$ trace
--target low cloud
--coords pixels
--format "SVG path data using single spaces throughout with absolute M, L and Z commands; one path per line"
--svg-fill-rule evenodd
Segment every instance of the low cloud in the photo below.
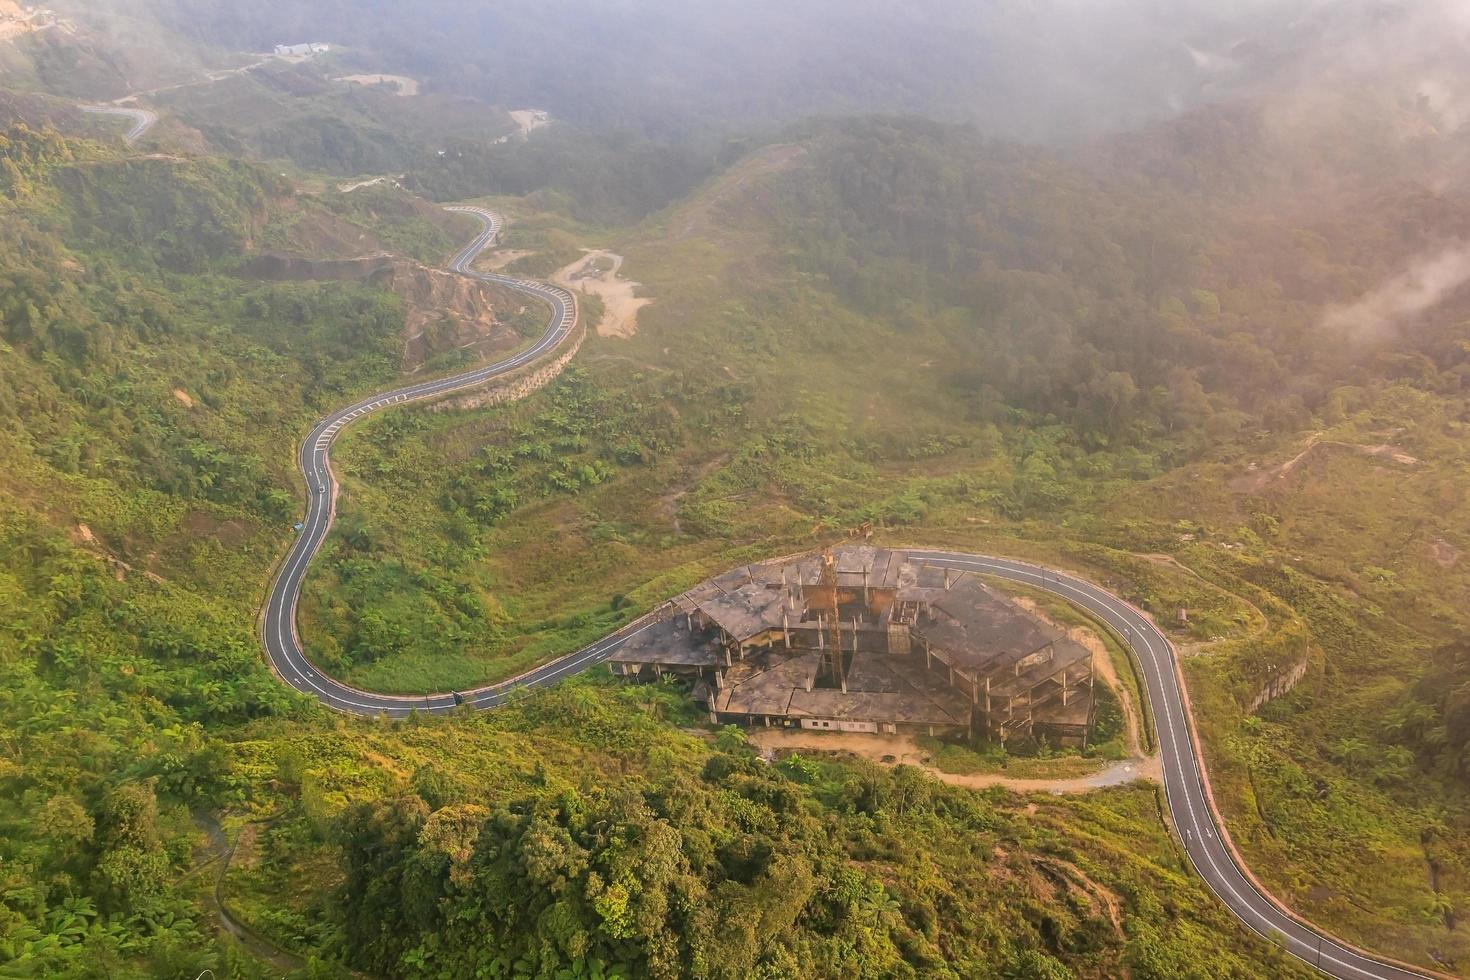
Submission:
M 1354 303 L 1329 309 L 1324 318 L 1324 324 L 1353 342 L 1370 342 L 1396 336 L 1405 324 L 1436 306 L 1454 291 L 1470 281 L 1470 244 L 1462 242 L 1417 258 L 1404 270 L 1378 286 Z

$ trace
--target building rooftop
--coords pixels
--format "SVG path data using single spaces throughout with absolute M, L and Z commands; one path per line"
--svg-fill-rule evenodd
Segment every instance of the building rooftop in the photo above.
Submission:
M 657 664 L 663 666 L 717 666 L 723 658 L 704 632 L 685 628 L 682 617 L 672 617 L 656 623 L 629 639 L 609 658 L 610 662 L 630 664 Z
M 822 656 L 816 651 L 791 652 L 769 651 L 736 664 L 726 672 L 723 687 L 717 692 L 714 706 L 717 711 L 743 714 L 780 716 L 787 713 L 794 690 L 802 690 L 816 678 Z
M 800 610 L 788 610 L 788 593 L 777 586 L 766 584 L 744 575 L 743 571 L 735 581 L 728 575 L 701 585 L 681 596 L 675 603 L 686 612 L 696 609 L 737 641 L 741 642 L 782 625 L 788 614 L 793 619 L 800 619 Z
M 947 661 L 957 668 L 986 673 L 1014 662 L 1064 637 L 1064 632 L 1033 617 L 1012 601 L 990 590 L 975 576 L 963 575 L 931 603 L 932 616 L 913 626 L 913 633 L 944 654 Z
M 778 717 L 816 717 L 857 721 L 918 723 L 950 726 L 968 724 L 971 704 L 966 697 L 910 659 L 863 652 L 854 653 L 848 672 L 848 692 L 833 688 L 806 689 L 821 664 L 821 655 L 814 650 L 797 653 L 771 652 L 735 665 L 726 674 L 726 687 L 716 694 L 716 712 Z
M 904 602 L 925 602 L 932 603 L 946 592 L 946 579 L 944 570 L 936 566 L 928 565 L 904 559 L 900 564 L 895 578 L 896 598 Z M 967 573 L 955 573 L 962 579 Z

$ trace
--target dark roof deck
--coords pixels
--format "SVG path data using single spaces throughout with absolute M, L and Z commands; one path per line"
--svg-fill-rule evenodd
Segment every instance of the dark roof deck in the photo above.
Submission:
M 706 632 L 684 628 L 682 617 L 674 617 L 656 623 L 627 641 L 609 658 L 609 662 L 628 664 L 656 664 L 667 667 L 697 667 L 714 666 L 723 662 L 723 657 Z
M 734 665 L 726 672 L 724 685 L 715 695 L 715 709 L 720 712 L 753 715 L 783 716 L 787 715 L 793 691 L 804 690 L 808 682 L 816 677 L 822 656 L 816 651 L 793 653 L 772 651 Z
M 722 713 L 772 717 L 813 718 L 952 726 L 969 724 L 971 706 L 969 700 L 912 659 L 867 653 L 854 654 L 849 668 L 847 692 L 832 688 L 806 689 L 808 681 L 814 679 L 822 658 L 815 651 L 796 654 L 768 653 L 734 666 L 726 675 L 726 687 L 716 695 L 715 710 Z
M 780 588 L 757 581 L 730 582 L 726 585 L 717 580 L 703 584 L 680 597 L 680 609 L 690 604 L 739 643 L 781 626 L 785 617 L 799 618 L 799 610 L 788 610 L 789 594 Z
M 1064 631 L 1043 623 L 1006 598 L 994 592 L 973 576 L 962 576 L 932 604 L 933 615 L 912 626 L 912 633 L 943 654 L 946 662 L 959 669 L 982 676 L 1007 666 L 1063 638 Z

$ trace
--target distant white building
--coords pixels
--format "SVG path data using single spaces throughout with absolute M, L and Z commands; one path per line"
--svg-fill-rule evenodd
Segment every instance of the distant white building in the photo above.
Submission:
M 330 45 L 322 42 L 313 42 L 288 45 L 276 45 L 274 49 L 274 55 L 284 57 L 298 57 L 326 53 L 330 51 Z

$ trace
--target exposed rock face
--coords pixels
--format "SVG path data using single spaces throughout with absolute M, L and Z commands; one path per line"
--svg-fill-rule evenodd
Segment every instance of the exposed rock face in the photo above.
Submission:
M 38 14 L 33 18 L 13 0 L 0 0 L 0 40 L 7 40 L 34 31 L 45 22 L 43 15 Z
M 360 280 L 388 288 L 402 298 L 406 312 L 402 369 L 407 372 L 416 371 L 429 359 L 448 350 L 469 349 L 484 357 L 518 346 L 522 339 L 509 323 L 530 301 L 519 294 L 497 285 L 430 268 L 386 253 L 347 259 L 316 260 L 270 253 L 256 257 L 247 268 L 247 274 L 263 279 L 295 281 L 316 280 Z

